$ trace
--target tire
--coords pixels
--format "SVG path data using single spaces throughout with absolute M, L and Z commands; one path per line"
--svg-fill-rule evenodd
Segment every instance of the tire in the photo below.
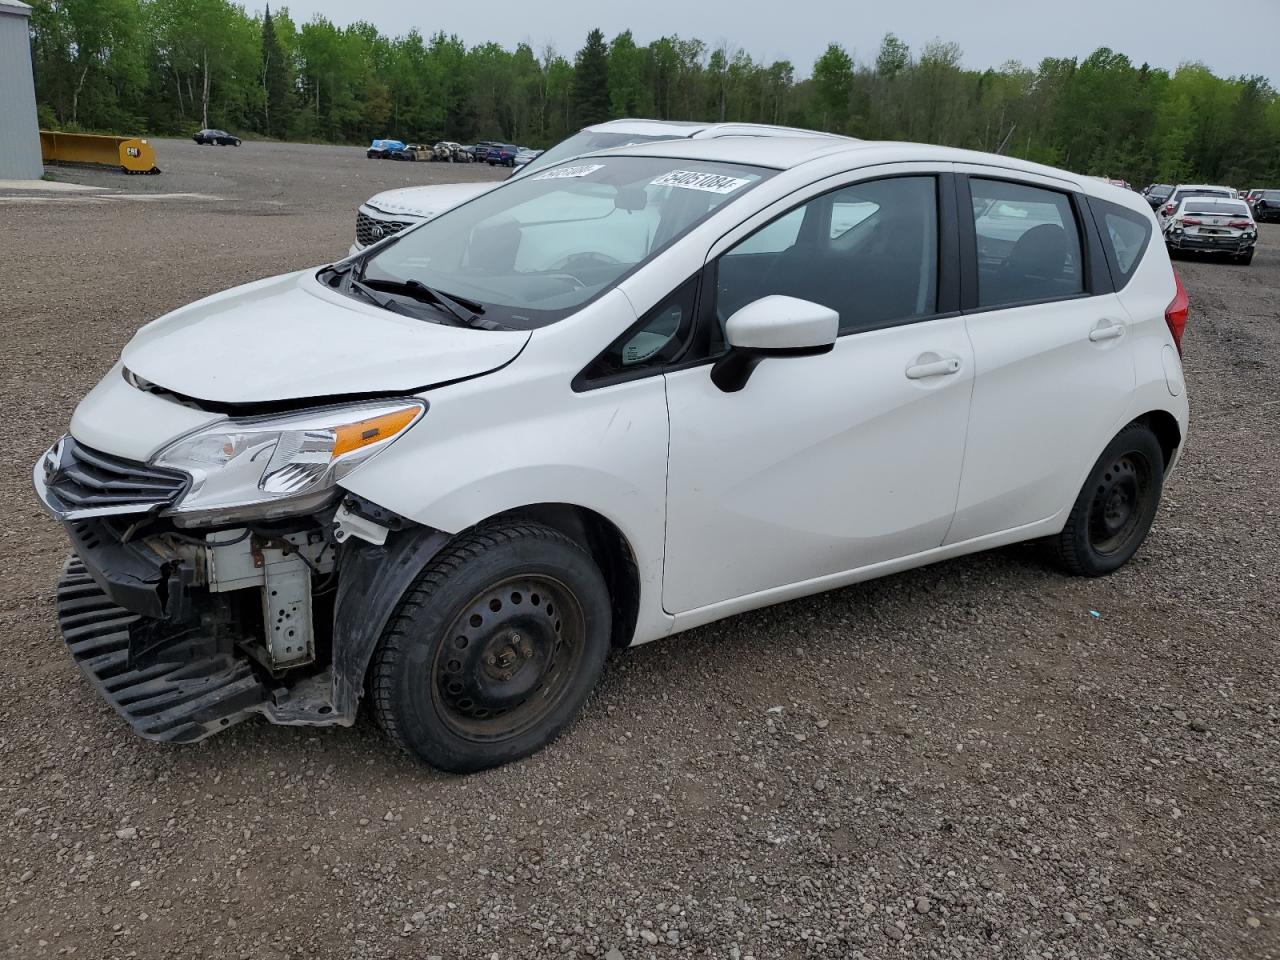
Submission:
M 582 547 L 552 528 L 532 522 L 510 521 L 486 525 L 459 537 L 434 558 L 400 600 L 379 642 L 370 673 L 372 712 L 390 739 L 410 754 L 439 769 L 460 774 L 495 767 L 529 755 L 554 740 L 577 716 L 600 676 L 610 646 L 611 604 L 605 581 L 594 561 Z
M 1111 573 L 1132 558 L 1146 537 L 1159 505 L 1165 466 L 1163 452 L 1156 437 L 1144 423 L 1130 423 L 1110 442 L 1089 474 L 1074 504 L 1063 531 L 1050 541 L 1057 560 L 1069 574 L 1096 578 Z
M 1250 248 L 1249 252 L 1239 255 L 1238 255 L 1233 258 L 1236 263 L 1247 266 L 1252 263 L 1254 253 L 1254 249 Z

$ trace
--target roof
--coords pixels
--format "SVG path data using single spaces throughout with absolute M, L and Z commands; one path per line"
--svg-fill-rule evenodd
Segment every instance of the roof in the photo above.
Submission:
M 30 5 L 19 0 L 0 0 L 0 14 L 6 14 L 30 17 L 33 10 Z
M 591 125 L 584 129 L 592 131 L 604 131 L 635 135 L 656 136 L 667 134 L 673 137 L 686 138 L 709 124 L 690 121 L 663 121 L 637 118 L 613 120 Z
M 817 157 L 835 152 L 859 141 L 837 140 L 819 135 L 802 137 L 769 137 L 733 136 L 702 139 L 683 139 L 656 141 L 617 148 L 606 152 L 615 154 L 735 163 L 778 169 L 787 169 Z
M 745 164 L 783 170 L 823 157 L 847 155 L 851 166 L 896 162 L 922 161 L 940 163 L 977 163 L 1079 183 L 1080 178 L 1066 171 L 1006 156 L 934 145 L 892 141 L 862 141 L 807 132 L 796 136 L 727 136 L 705 139 L 687 139 L 636 144 L 614 149 L 610 153 Z M 1098 183 L 1105 190 L 1110 185 Z

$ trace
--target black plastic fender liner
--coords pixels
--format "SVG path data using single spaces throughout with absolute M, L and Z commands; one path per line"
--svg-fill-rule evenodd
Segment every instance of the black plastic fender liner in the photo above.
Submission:
M 451 535 L 424 527 L 389 533 L 385 545 L 377 546 L 365 541 L 347 540 L 338 559 L 340 571 L 334 616 L 332 667 L 332 707 L 342 723 L 354 722 L 368 666 L 378 642 L 399 600 L 428 563 L 451 540 Z

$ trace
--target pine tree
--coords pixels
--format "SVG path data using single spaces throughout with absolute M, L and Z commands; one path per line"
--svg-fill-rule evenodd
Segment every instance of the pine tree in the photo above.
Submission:
M 287 132 L 291 113 L 290 83 L 289 70 L 284 52 L 278 41 L 268 4 L 263 18 L 261 38 L 262 54 L 262 75 L 264 114 L 264 132 L 269 136 L 283 136 Z
M 597 28 L 588 34 L 585 46 L 577 52 L 573 85 L 573 100 L 578 123 L 583 126 L 599 123 L 609 119 L 610 113 L 609 78 L 609 62 L 608 47 L 603 32 Z

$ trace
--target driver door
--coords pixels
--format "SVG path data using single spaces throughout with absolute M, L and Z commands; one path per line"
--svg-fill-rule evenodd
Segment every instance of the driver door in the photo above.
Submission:
M 664 606 L 669 613 L 685 614 L 747 598 L 763 602 L 830 587 L 851 571 L 940 547 L 954 516 L 973 380 L 973 358 L 958 305 L 955 209 L 950 176 L 912 166 L 900 175 L 813 188 L 806 203 L 782 202 L 731 233 L 714 250 L 714 302 L 701 316 L 718 324 L 706 361 L 724 352 L 722 324 L 735 309 L 766 295 L 783 294 L 824 304 L 840 314 L 840 335 L 832 352 L 817 356 L 766 358 L 739 392 L 723 393 L 712 381 L 706 363 L 686 365 L 665 374 L 670 431 Z

